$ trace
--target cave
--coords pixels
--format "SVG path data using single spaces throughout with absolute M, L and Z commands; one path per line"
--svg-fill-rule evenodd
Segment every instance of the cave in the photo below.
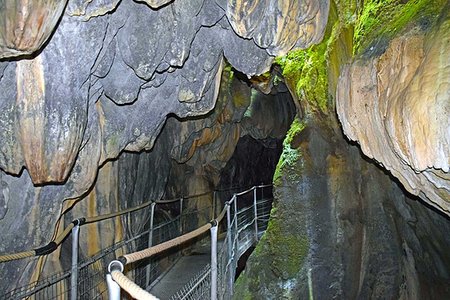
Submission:
M 202 299 L 450 299 L 450 83 L 450 2 L 446 0 L 353 0 L 349 1 L 327 0 L 38 0 L 0 2 L 0 254 L 0 299 L 108 299 L 108 264 L 116 259 L 121 263 L 128 253 L 153 248 L 205 226 L 218 229 L 219 246 L 230 245 L 232 203 L 240 202 L 234 210 L 256 208 L 257 194 L 267 203 L 267 217 L 260 229 L 257 216 L 253 222 L 257 234 L 239 264 L 234 257 L 218 278 L 219 292 L 193 298 Z M 183 257 L 199 255 L 203 248 L 213 247 L 213 238 L 204 233 L 161 254 L 126 266 L 124 273 L 146 293 Z M 195 278 L 214 278 L 212 267 Z M 129 299 L 133 295 L 122 289 L 122 296 Z M 221 275 L 229 274 L 231 279 L 227 281 Z

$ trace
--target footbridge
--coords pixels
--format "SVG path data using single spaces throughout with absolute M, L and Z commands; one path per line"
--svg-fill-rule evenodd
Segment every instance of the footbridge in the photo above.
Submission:
M 71 254 L 72 260 L 70 269 L 36 281 L 13 290 L 0 292 L 0 299 L 127 299 L 131 298 L 146 299 L 232 299 L 238 260 L 248 249 L 256 244 L 267 227 L 272 201 L 272 185 L 258 185 L 245 190 L 235 189 L 215 191 L 168 200 L 149 201 L 138 206 L 115 213 L 88 218 L 78 218 L 67 227 L 63 232 L 47 245 L 28 251 L 6 255 L 0 255 L 0 263 L 7 263 L 19 259 L 37 260 L 57 249 L 64 240 L 71 241 Z M 100 222 L 110 222 L 119 218 L 126 234 L 123 239 L 89 258 L 79 259 L 79 237 L 83 226 Z M 206 254 L 191 262 L 189 266 L 196 265 L 195 273 L 178 271 L 177 264 L 181 264 L 189 254 L 196 251 L 200 246 Z M 179 277 L 184 277 L 182 286 L 167 282 L 170 272 L 175 273 Z M 156 292 L 164 289 L 164 293 Z

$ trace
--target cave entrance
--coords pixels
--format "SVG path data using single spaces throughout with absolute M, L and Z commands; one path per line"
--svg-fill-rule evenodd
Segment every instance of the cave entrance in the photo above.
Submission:
M 184 197 L 183 213 L 190 216 L 182 220 L 183 228 L 195 228 L 204 224 L 209 219 L 201 214 L 213 207 L 214 215 L 218 216 L 227 201 L 231 200 L 233 195 L 255 186 L 270 185 L 256 190 L 258 199 L 267 199 L 266 206 L 265 225 L 257 224 L 260 231 L 259 238 L 266 228 L 273 199 L 271 186 L 276 168 L 283 150 L 283 141 L 296 115 L 296 107 L 278 69 L 273 69 L 266 75 L 250 78 L 227 66 L 223 72 L 220 92 L 214 110 L 205 116 L 186 119 L 180 119 L 175 116 L 169 118 L 159 139 L 164 145 L 164 139 L 172 142 L 176 151 L 172 151 L 172 163 L 164 197 L 168 199 L 183 195 L 202 195 L 198 197 Z M 181 250 L 182 256 L 167 276 L 171 282 L 179 277 L 190 278 L 203 272 L 201 262 L 208 262 L 210 258 L 210 238 L 208 233 L 200 238 L 184 245 Z M 253 191 L 238 196 L 235 209 L 239 211 L 251 207 L 254 201 Z M 241 254 L 234 273 L 236 278 L 245 267 L 246 261 L 256 245 L 252 246 Z M 226 242 L 227 226 L 226 216 L 219 226 L 218 253 Z M 170 296 L 165 293 L 165 280 L 161 279 L 157 284 L 151 287 L 150 291 L 157 296 Z M 187 132 L 180 142 L 172 138 L 179 132 Z M 253 215 L 253 211 L 249 210 L 249 214 Z M 214 191 L 213 196 L 208 191 Z
M 275 66 L 269 73 L 248 79 L 246 75 L 235 70 L 231 70 L 235 75 L 236 80 L 250 89 L 250 99 L 249 104 L 239 124 L 243 129 L 235 147 L 232 155 L 220 172 L 220 179 L 216 189 L 232 189 L 236 187 L 244 188 L 262 184 L 272 183 L 274 173 L 283 149 L 283 141 L 296 114 L 296 107 L 279 69 Z M 235 98 L 239 96 L 242 86 L 232 92 Z
M 249 79 L 243 74 L 236 72 L 236 77 L 241 81 L 247 84 L 252 90 L 252 100 L 248 110 L 251 116 L 263 120 L 259 123 L 267 135 L 255 133 L 261 128 L 256 127 L 248 134 L 240 137 L 232 156 L 220 173 L 220 181 L 218 185 L 219 190 L 233 189 L 235 187 L 249 187 L 272 183 L 275 171 L 283 150 L 283 141 L 289 128 L 297 113 L 293 98 L 285 84 L 280 71 L 276 66 L 269 74 Z M 245 268 L 248 259 L 257 245 L 253 245 L 242 254 L 238 260 L 235 275 L 235 281 Z M 273 195 L 273 188 L 265 189 L 266 195 L 262 196 L 270 199 L 270 207 L 272 207 Z M 232 196 L 230 192 L 222 201 L 222 205 Z M 239 201 L 250 202 L 254 200 L 243 198 Z M 247 202 L 240 205 L 247 206 Z

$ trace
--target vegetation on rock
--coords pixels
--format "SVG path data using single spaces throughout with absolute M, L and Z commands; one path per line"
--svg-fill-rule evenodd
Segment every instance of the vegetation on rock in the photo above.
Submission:
M 331 104 L 329 91 L 334 91 L 335 87 L 329 87 L 330 75 L 330 69 L 339 68 L 340 62 L 336 61 L 337 57 L 332 57 L 332 53 L 338 40 L 346 44 L 351 49 L 352 55 L 359 55 L 372 56 L 382 53 L 390 40 L 411 22 L 422 27 L 428 26 L 435 21 L 446 2 L 445 0 L 371 0 L 362 2 L 357 0 L 349 1 L 336 0 L 331 3 L 327 28 L 322 42 L 307 49 L 296 49 L 281 57 L 276 58 L 275 63 L 281 66 L 286 82 L 301 104 L 306 107 L 310 112 L 317 111 L 324 113 L 334 109 Z M 351 33 L 351 37 L 345 36 Z
M 283 142 L 283 151 L 278 162 L 276 169 L 274 174 L 273 181 L 275 185 L 281 185 L 281 179 L 282 173 L 287 173 L 285 169 L 293 169 L 297 161 L 301 154 L 299 149 L 293 148 L 291 144 L 295 136 L 299 134 L 305 127 L 305 123 L 301 121 L 297 118 L 295 118 Z M 295 179 L 294 177 L 290 179 Z

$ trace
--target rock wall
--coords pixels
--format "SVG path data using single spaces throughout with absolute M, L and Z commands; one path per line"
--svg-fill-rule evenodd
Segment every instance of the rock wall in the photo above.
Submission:
M 189 118 L 181 119 L 175 116 L 169 116 L 152 150 L 139 153 L 123 152 L 117 160 L 107 161 L 100 167 L 93 187 L 82 196 L 68 199 L 61 203 L 49 200 L 37 206 L 29 203 L 13 202 L 23 205 L 23 214 L 27 215 L 27 209 L 31 209 L 35 218 L 45 215 L 46 226 L 37 219 L 31 224 L 27 218 L 17 219 L 7 211 L 4 215 L 4 221 L 9 221 L 15 229 L 2 236 L 2 244 L 6 247 L 5 253 L 23 250 L 24 245 L 31 242 L 40 245 L 47 243 L 53 234 L 53 228 L 47 225 L 60 215 L 54 229 L 55 233 L 61 232 L 72 220 L 83 216 L 90 217 L 117 211 L 136 206 L 151 199 L 170 198 L 201 193 L 219 188 L 242 183 L 238 180 L 224 183 L 222 171 L 235 152 L 235 148 L 241 138 L 247 137 L 251 139 L 262 140 L 259 144 L 269 152 L 272 145 L 268 140 L 282 140 L 295 113 L 295 108 L 287 90 L 282 84 L 273 86 L 273 94 L 266 95 L 252 88 L 245 82 L 241 81 L 228 66 L 222 76 L 222 82 L 215 107 L 208 115 L 201 118 Z M 143 229 L 147 221 L 143 212 L 135 213 L 129 218 L 118 217 L 111 220 L 83 226 L 80 235 L 80 260 L 87 258 L 131 234 L 126 228 Z M 38 260 L 34 259 L 15 261 L 0 265 L 1 271 L 9 277 L 11 286 L 20 286 L 29 282 L 70 268 L 70 239 L 55 252 Z M 211 202 L 210 194 L 200 200 L 194 201 L 186 201 L 186 209 L 196 209 Z M 15 194 L 20 189 L 34 189 L 33 183 L 19 185 L 5 184 L 4 194 L 13 186 Z M 39 197 L 57 197 L 56 190 L 46 185 L 41 188 L 43 194 Z M 267 170 L 270 179 L 277 159 L 271 163 L 272 171 Z M 68 186 L 59 186 L 60 193 L 67 192 Z M 28 235 L 29 229 L 35 232 L 32 240 Z M 103 270 L 106 266 L 97 265 L 98 270 Z M 209 220 L 197 219 L 202 224 Z M 239 166 L 242 173 L 246 166 Z M 10 242 L 10 238 L 15 239 L 17 243 Z M 8 201 L 9 207 L 16 208 Z M 253 160 L 248 158 L 247 164 Z M 252 177 L 243 175 L 246 179 Z M 17 268 L 23 272 L 17 273 Z
M 357 1 L 343 5 L 340 0 L 331 3 L 329 23 L 323 42 L 304 51 L 294 51 L 276 61 L 281 65 L 288 86 L 298 103 L 300 114 L 293 123 L 283 143 L 283 151 L 274 178 L 275 201 L 267 231 L 248 260 L 247 268 L 237 281 L 234 299 L 447 299 L 450 294 L 449 254 L 448 179 L 448 105 L 449 101 L 448 70 L 448 1 L 404 2 Z
M 248 260 L 246 269 L 237 281 L 235 299 L 391 299 L 446 299 L 450 293 L 448 266 L 450 262 L 450 256 L 447 250 L 450 244 L 450 239 L 446 233 L 450 228 L 449 218 L 425 206 L 416 198 L 407 194 L 389 175 L 362 156 L 358 147 L 348 144 L 337 127 L 329 127 L 314 121 L 306 121 L 304 128 L 294 134 L 290 146 L 296 157 L 282 171 L 274 191 L 275 199 L 268 230 Z
M 11 253 L 30 249 L 46 244 L 72 216 L 63 214 L 72 208 L 72 214 L 87 212 L 91 215 L 134 203 L 124 194 L 136 193 L 136 199 L 161 195 L 161 185 L 150 190 L 140 182 L 136 192 L 117 190 L 114 186 L 142 176 L 130 169 L 129 179 L 117 179 L 117 174 L 129 168 L 113 162 L 123 151 L 136 152 L 151 150 L 166 121 L 167 115 L 183 119 L 207 114 L 215 107 L 225 60 L 248 76 L 268 72 L 275 56 L 285 52 L 297 44 L 306 47 L 322 37 L 328 13 L 328 1 L 306 1 L 298 12 L 295 1 L 263 1 L 253 3 L 256 10 L 263 12 L 269 7 L 275 18 L 266 23 L 257 16 L 243 20 L 230 20 L 230 16 L 239 12 L 235 2 L 222 0 L 168 1 L 69 0 L 65 1 L 0 1 L 0 144 L 0 180 L 2 188 L 0 195 L 0 227 L 3 233 L 0 237 L 0 253 Z M 225 143 L 226 137 L 232 137 L 234 145 L 245 131 L 238 126 L 230 126 L 230 132 L 220 126 L 204 130 L 209 124 L 232 121 L 238 123 L 240 114 L 246 111 L 248 93 L 237 100 L 239 109 L 230 108 L 216 121 L 200 121 L 195 125 L 176 125 L 173 130 L 180 139 L 176 147 L 166 148 L 177 161 L 213 160 L 206 154 L 193 154 L 203 144 L 207 152 L 209 142 Z M 3 274 L 14 284 L 28 282 L 37 262 L 27 261 L 0 267 Z M 210 163 L 216 173 L 232 154 L 233 146 L 211 146 L 221 155 L 217 163 Z M 259 33 L 251 31 L 255 39 L 244 38 L 232 29 L 250 21 L 260 27 Z M 292 24 L 292 17 L 305 26 L 296 29 L 286 42 L 286 28 L 276 26 L 281 22 Z M 125 165 L 159 167 L 146 162 L 146 158 L 131 158 Z M 273 35 L 265 43 L 255 44 L 263 27 Z M 46 259 L 55 263 L 49 269 L 59 270 L 59 257 Z M 115 231 L 105 235 L 109 242 L 117 238 Z M 149 179 L 149 184 L 165 184 L 165 180 Z M 264 135 L 267 128 L 261 127 L 258 138 Z M 102 245 L 92 246 L 90 254 Z M 131 203 L 124 205 L 122 196 Z M 83 204 L 87 198 L 90 204 Z
M 391 41 L 385 52 L 381 56 L 356 60 L 342 70 L 338 85 L 337 100 L 337 109 L 345 134 L 350 140 L 357 141 L 365 155 L 372 158 L 398 178 L 409 192 L 422 198 L 432 205 L 450 214 L 450 179 L 449 175 L 450 159 L 450 64 L 449 45 L 450 14 L 445 9 L 438 25 L 431 31 L 425 32 L 417 28 Z
M 248 135 L 256 139 L 281 139 L 292 117 L 292 106 L 281 89 L 278 101 L 246 86 L 251 84 L 267 94 L 277 77 L 255 76 L 244 84 L 229 74 L 222 76 L 225 60 L 246 77 L 268 72 L 276 56 L 318 43 L 304 52 L 293 52 L 275 61 L 280 64 L 302 120 L 295 122 L 285 142 L 275 181 L 280 184 L 272 222 L 247 274 L 259 281 L 243 277 L 241 293 L 267 297 L 377 297 L 411 298 L 448 296 L 448 239 L 445 234 L 449 220 L 415 203 L 379 169 L 365 160 L 342 136 L 334 113 L 335 103 L 345 134 L 360 144 L 363 152 L 398 178 L 407 190 L 443 211 L 449 212 L 449 119 L 448 0 L 382 2 L 378 1 L 287 1 L 277 0 L 253 1 L 221 0 L 170 1 L 66 0 L 0 2 L 0 180 L 0 253 L 18 252 L 45 244 L 77 215 L 93 215 L 135 205 L 149 198 L 202 192 L 239 173 L 234 165 L 220 176 L 240 137 Z M 41 275 L 65 269 L 69 264 L 59 250 L 52 256 L 0 265 L 0 271 L 14 285 L 27 283 Z M 86 242 L 81 255 L 88 256 L 125 235 L 118 218 L 109 225 L 89 227 L 83 235 L 105 239 Z M 147 171 L 159 170 L 158 176 Z
M 0 86 L 2 111 L 6 114 L 2 119 L 2 140 L 7 141 L 0 150 L 0 168 L 6 172 L 17 175 L 25 167 L 35 184 L 71 182 L 73 177 L 87 178 L 75 193 L 81 194 L 90 187 L 97 168 L 108 159 L 116 158 L 122 150 L 133 151 L 150 150 L 168 114 L 184 117 L 205 114 L 213 108 L 217 96 L 224 57 L 237 69 L 249 76 L 268 71 L 275 55 L 285 53 L 298 43 L 305 47 L 319 40 L 323 33 L 328 11 L 328 1 L 313 1 L 305 3 L 299 8 L 294 0 L 283 3 L 279 1 L 255 2 L 253 8 L 262 13 L 271 11 L 274 19 L 267 23 L 257 15 L 240 21 L 234 17 L 244 8 L 231 1 L 176 1 L 166 5 L 166 1 L 146 2 L 149 6 L 131 1 L 75 1 L 69 1 L 64 15 L 56 27 L 56 21 L 45 22 L 47 14 L 59 20 L 64 2 L 39 1 L 34 4 L 20 2 L 2 6 L 1 11 L 8 26 L 2 28 L 6 33 L 1 36 L 8 41 L 1 41 L 9 50 L 2 51 L 2 57 L 10 57 L 12 50 L 21 52 L 20 42 L 9 42 L 11 32 L 28 32 L 23 28 L 34 28 L 36 18 L 44 24 L 28 38 L 35 43 L 23 51 L 36 54 L 12 61 L 4 60 L 0 63 Z M 276 25 L 284 21 L 289 26 L 305 26 L 292 32 Z M 246 33 L 232 31 L 245 24 L 255 26 L 259 31 L 247 28 Z M 271 31 L 267 41 L 261 42 L 261 31 Z M 245 39 L 253 34 L 258 43 Z M 82 149 L 89 149 L 87 158 Z M 44 44 L 51 33 L 51 38 Z

